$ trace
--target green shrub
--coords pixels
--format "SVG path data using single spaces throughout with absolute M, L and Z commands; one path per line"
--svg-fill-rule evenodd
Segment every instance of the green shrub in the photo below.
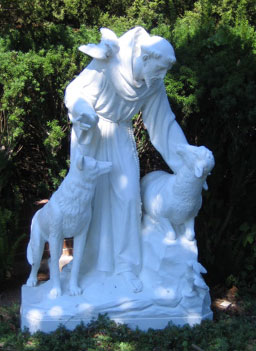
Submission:
M 252 319 L 241 317 L 228 317 L 223 315 L 219 322 L 205 321 L 200 325 L 192 327 L 187 326 L 181 327 L 170 325 L 162 330 L 154 330 L 150 329 L 146 332 L 138 330 L 133 331 L 125 325 L 117 325 L 105 316 L 101 316 L 96 320 L 92 321 L 87 327 L 82 324 L 78 326 L 72 331 L 67 330 L 64 326 L 60 326 L 56 331 L 48 334 L 37 332 L 32 336 L 27 332 L 21 333 L 17 326 L 17 316 L 13 315 L 13 309 L 0 309 L 0 343 L 6 350 L 10 349 L 50 351 L 50 350 L 59 351 L 105 351 L 109 350 L 114 351 L 165 351 L 169 350 L 182 351 L 198 350 L 221 351 L 232 351 L 236 350 L 243 351 L 247 351 L 254 350 L 256 345 L 255 340 L 255 327 Z

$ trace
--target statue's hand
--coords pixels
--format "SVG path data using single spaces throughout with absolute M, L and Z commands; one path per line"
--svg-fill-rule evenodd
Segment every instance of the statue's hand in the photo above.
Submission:
M 99 120 L 99 118 L 92 106 L 85 100 L 82 98 L 78 98 L 75 103 L 71 110 L 68 112 L 70 112 L 69 116 L 72 123 L 76 129 L 83 131 L 87 131 L 91 128 L 96 126 Z
M 77 138 L 77 142 L 80 144 L 88 144 L 91 142 L 94 132 L 94 127 L 97 125 L 99 118 L 95 112 L 93 110 L 93 112 L 80 114 L 77 118 L 72 121 L 73 123 L 75 133 Z
M 84 131 L 86 131 L 90 129 L 91 127 L 92 126 L 86 123 L 80 122 L 77 123 L 77 124 L 80 129 Z
M 96 113 L 90 112 L 92 113 L 84 113 L 80 114 L 78 118 L 77 118 L 75 123 L 76 123 L 79 128 L 84 131 L 88 131 L 91 128 L 96 126 L 98 122 L 99 118 Z

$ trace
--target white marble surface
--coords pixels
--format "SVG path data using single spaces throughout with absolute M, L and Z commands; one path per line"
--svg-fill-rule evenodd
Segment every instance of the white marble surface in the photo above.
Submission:
M 212 152 L 203 146 L 198 147 L 190 145 L 179 144 L 174 147 L 177 151 L 183 161 L 183 165 L 174 175 L 163 171 L 157 171 L 151 172 L 142 178 L 141 183 L 141 193 L 144 212 L 151 216 L 154 220 L 158 222 L 160 229 L 166 231 L 166 240 L 175 240 L 176 236 L 174 225 L 185 225 L 185 235 L 188 240 L 194 240 L 195 236 L 194 225 L 194 221 L 202 205 L 202 189 L 207 187 L 206 179 L 214 166 L 214 158 Z
M 35 216 L 32 225 L 32 240 L 29 246 L 28 257 L 33 269 L 27 285 L 22 287 L 21 328 L 28 327 L 31 332 L 38 330 L 49 331 L 56 329 L 60 322 L 72 329 L 81 321 L 88 322 L 100 313 L 106 313 L 114 320 L 144 329 L 150 328 L 164 328 L 169 321 L 179 325 L 199 323 L 203 318 L 211 318 L 209 290 L 201 275 L 207 272 L 199 262 L 194 230 L 194 219 L 201 205 L 201 192 L 206 178 L 213 165 L 213 158 L 208 163 L 203 159 L 194 159 L 194 150 L 208 150 L 189 145 L 171 109 L 165 90 L 163 79 L 176 60 L 172 45 L 163 38 L 149 35 L 142 27 L 135 27 L 119 38 L 109 29 L 101 29 L 102 37 L 100 44 L 81 45 L 80 50 L 92 57 L 92 62 L 66 87 L 65 102 L 72 125 L 70 172 L 50 201 Z M 132 117 L 142 111 L 142 117 L 152 143 L 174 173 L 169 182 L 180 186 L 176 187 L 158 178 L 159 173 L 154 173 L 154 183 L 150 175 L 145 178 L 150 180 L 141 192 L 139 161 L 133 134 Z M 39 267 L 44 241 L 50 241 L 51 261 L 51 281 L 36 286 L 36 274 Z M 58 263 L 63 237 L 74 237 L 74 261 L 71 271 L 64 269 L 59 276 Z M 107 171 L 101 176 L 97 172 L 92 176 L 87 177 L 86 167 L 82 167 L 81 158 L 87 163 L 87 158 L 96 164 L 106 165 Z M 155 203 L 158 209 L 155 213 Z
M 61 274 L 61 280 L 63 295 L 53 298 L 50 293 L 52 286 L 51 280 L 34 287 L 22 286 L 22 293 L 21 323 L 23 330 L 26 326 L 32 333 L 41 330 L 47 332 L 55 330 L 61 322 L 69 329 L 73 329 L 82 321 L 86 324 L 90 322 L 92 318 L 97 318 L 98 314 L 107 313 L 109 317 L 119 323 L 125 323 L 134 329 L 138 327 L 143 330 L 150 328 L 161 329 L 171 322 L 177 325 L 187 324 L 192 325 L 199 323 L 204 319 L 212 319 L 212 313 L 210 307 L 210 298 L 208 289 L 201 277 L 199 266 L 199 273 L 191 271 L 188 261 L 197 264 L 197 248 L 196 241 L 188 241 L 181 231 L 177 230 L 179 234 L 177 240 L 167 244 L 164 239 L 164 233 L 159 233 L 154 226 L 150 218 L 144 218 L 142 236 L 144 251 L 143 269 L 139 277 L 143 283 L 143 290 L 137 294 L 128 289 L 122 275 L 113 275 L 97 271 L 81 276 L 80 285 L 83 290 L 83 294 L 78 296 L 70 296 L 68 284 L 70 272 L 64 268 Z M 203 284 L 197 287 L 195 283 L 195 278 L 202 279 Z
M 41 209 L 37 211 L 33 217 L 31 227 L 30 239 L 27 250 L 27 257 L 28 261 L 31 265 L 31 272 L 26 285 L 33 287 L 37 285 L 37 275 L 41 261 L 45 243 L 49 242 L 51 258 L 50 273 L 52 284 L 51 295 L 56 296 L 62 294 L 59 270 L 59 260 L 62 250 L 64 238 L 73 237 L 74 247 L 74 257 L 70 280 L 70 295 L 78 295 L 82 293 L 81 287 L 79 287 L 78 280 L 79 273 L 87 237 L 88 228 L 90 224 L 92 213 L 92 200 L 94 195 L 97 178 L 110 172 L 112 167 L 111 162 L 98 161 L 91 157 L 85 156 L 77 151 L 75 160 L 71 165 L 68 173 L 59 187 L 52 195 L 50 199 Z
M 119 38 L 111 30 L 101 29 L 102 38 L 99 44 L 90 44 L 81 46 L 80 50 L 92 57 L 92 61 L 67 87 L 65 93 L 65 102 L 72 125 L 71 148 L 71 164 L 79 148 L 83 150 L 83 154 L 91 156 L 98 160 L 112 162 L 113 166 L 112 170 L 106 177 L 102 177 L 98 180 L 93 201 L 93 210 L 91 222 L 88 232 L 88 238 L 82 265 L 85 271 L 92 269 L 110 273 L 121 273 L 132 278 L 127 280 L 127 289 L 140 291 L 143 287 L 138 278 L 142 264 L 140 227 L 141 223 L 140 172 L 137 151 L 133 133 L 132 120 L 133 116 L 142 111 L 143 120 L 147 129 L 152 143 L 161 154 L 171 169 L 175 171 L 181 167 L 182 160 L 175 150 L 175 144 L 188 144 L 182 130 L 176 121 L 168 100 L 165 89 L 163 79 L 167 71 L 176 61 L 175 55 L 172 45 L 166 40 L 158 36 L 152 36 L 139 26 L 128 31 Z
M 61 324 L 65 325 L 68 329 L 73 329 L 82 321 L 86 324 L 90 322 L 92 318 L 97 318 L 98 314 L 102 314 L 107 313 L 109 317 L 119 323 L 123 323 L 127 324 L 134 329 L 138 327 L 143 330 L 147 330 L 148 328 L 161 329 L 165 327 L 169 322 L 179 325 L 189 324 L 192 325 L 200 323 L 204 319 L 212 319 L 212 313 L 210 309 L 205 307 L 209 305 L 209 296 L 207 291 L 204 301 L 198 301 L 198 298 L 188 298 L 184 303 L 190 303 L 190 309 L 186 312 L 182 304 L 178 307 L 163 308 L 153 302 L 158 293 L 162 294 L 162 291 L 155 289 L 145 284 L 142 293 L 133 293 L 127 294 L 127 290 L 126 285 L 119 281 L 118 276 L 107 278 L 101 278 L 97 273 L 97 279 L 94 277 L 88 277 L 84 282 L 87 287 L 82 295 L 76 296 L 70 296 L 67 292 L 65 285 L 67 277 L 63 276 L 64 294 L 53 299 L 49 295 L 51 287 L 50 281 L 39 285 L 34 288 L 23 285 L 22 290 L 21 329 L 28 328 L 31 334 L 39 330 L 46 332 L 54 331 Z M 91 278 L 95 281 L 91 284 L 88 282 Z

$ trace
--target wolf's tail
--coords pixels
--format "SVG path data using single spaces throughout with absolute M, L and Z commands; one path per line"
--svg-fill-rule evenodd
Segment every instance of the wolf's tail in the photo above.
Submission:
M 37 211 L 32 219 L 31 227 L 30 240 L 27 247 L 27 259 L 30 265 L 34 264 L 33 253 L 33 247 L 35 244 L 35 236 L 36 232 L 35 231 L 36 219 L 38 215 L 38 213 Z
M 33 260 L 33 256 L 31 244 L 31 241 L 29 241 L 27 248 L 27 259 L 30 265 L 32 265 L 34 263 Z

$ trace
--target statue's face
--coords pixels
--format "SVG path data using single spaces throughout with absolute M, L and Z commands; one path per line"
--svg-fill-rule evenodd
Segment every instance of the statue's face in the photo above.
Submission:
M 153 58 L 146 55 L 145 56 L 144 54 L 143 59 L 142 78 L 145 82 L 148 88 L 149 88 L 153 85 L 155 81 L 159 80 L 164 79 L 165 76 L 169 67 L 166 64 L 163 59 L 159 58 L 160 59 Z
M 167 70 L 171 68 L 171 63 L 174 64 L 176 60 L 174 51 L 172 45 L 167 41 L 160 37 L 154 36 L 148 38 L 140 47 L 140 53 L 139 49 L 133 60 L 133 71 L 134 79 L 137 83 L 141 84 L 145 83 L 149 89 L 156 81 L 163 80 L 167 72 Z

